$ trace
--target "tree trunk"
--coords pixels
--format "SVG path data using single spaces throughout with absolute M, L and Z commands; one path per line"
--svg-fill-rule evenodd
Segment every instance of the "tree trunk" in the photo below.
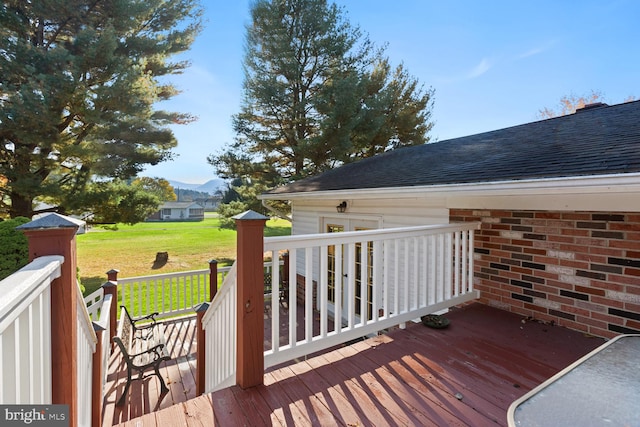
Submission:
M 33 207 L 32 198 L 12 191 L 10 194 L 11 202 L 11 207 L 9 211 L 10 217 L 13 218 L 20 216 L 22 217 L 31 218 L 33 214 Z

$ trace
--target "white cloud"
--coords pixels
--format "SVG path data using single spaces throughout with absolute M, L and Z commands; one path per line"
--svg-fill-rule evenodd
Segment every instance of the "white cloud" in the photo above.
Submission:
M 487 58 L 483 58 L 467 75 L 467 79 L 472 79 L 480 76 L 485 73 L 490 69 L 492 65 L 488 59 Z
M 536 47 L 522 53 L 516 56 L 517 59 L 522 59 L 536 55 L 540 54 L 550 49 L 555 43 L 555 41 L 551 41 L 541 46 Z

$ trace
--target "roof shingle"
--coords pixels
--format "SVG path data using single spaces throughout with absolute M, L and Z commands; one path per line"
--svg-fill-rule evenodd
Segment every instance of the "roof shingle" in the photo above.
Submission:
M 640 172 L 640 100 L 616 105 L 581 110 L 574 114 L 525 124 L 494 131 L 418 146 L 399 149 L 343 166 L 272 190 L 267 194 L 282 194 L 303 192 L 420 186 L 583 176 Z

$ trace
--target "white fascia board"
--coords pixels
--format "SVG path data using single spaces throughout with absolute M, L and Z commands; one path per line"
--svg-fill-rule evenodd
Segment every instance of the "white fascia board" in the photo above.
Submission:
M 306 192 L 275 194 L 262 194 L 258 198 L 262 200 L 292 200 L 309 198 L 318 199 L 367 199 L 383 197 L 398 198 L 433 196 L 492 196 L 517 194 L 521 195 L 582 194 L 615 193 L 640 193 L 640 173 L 630 173 L 628 174 L 601 175 L 523 180 L 452 184 L 440 185 L 400 187 Z

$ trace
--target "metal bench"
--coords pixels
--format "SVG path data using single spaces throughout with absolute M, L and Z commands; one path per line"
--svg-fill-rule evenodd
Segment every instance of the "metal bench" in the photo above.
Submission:
M 155 312 L 146 316 L 136 318 L 132 318 L 125 305 L 121 305 L 121 318 L 124 313 L 130 323 L 133 330 L 133 338 L 144 338 L 144 333 L 151 333 L 155 329 L 157 322 L 155 318 L 160 313 Z
M 138 372 L 138 381 L 154 374 L 159 378 L 161 385 L 161 393 L 163 394 L 169 391 L 159 371 L 161 362 L 171 360 L 166 348 L 166 343 L 164 334 L 151 315 L 135 319 L 131 318 L 126 308 L 121 305 L 121 313 L 117 333 L 112 339 L 119 347 L 127 366 L 127 382 L 122 394 L 116 403 L 118 406 L 123 404 L 129 387 L 133 379 L 133 373 Z M 136 325 L 143 320 L 150 320 L 151 323 L 143 325 Z M 143 372 L 154 369 L 152 374 L 145 376 Z

